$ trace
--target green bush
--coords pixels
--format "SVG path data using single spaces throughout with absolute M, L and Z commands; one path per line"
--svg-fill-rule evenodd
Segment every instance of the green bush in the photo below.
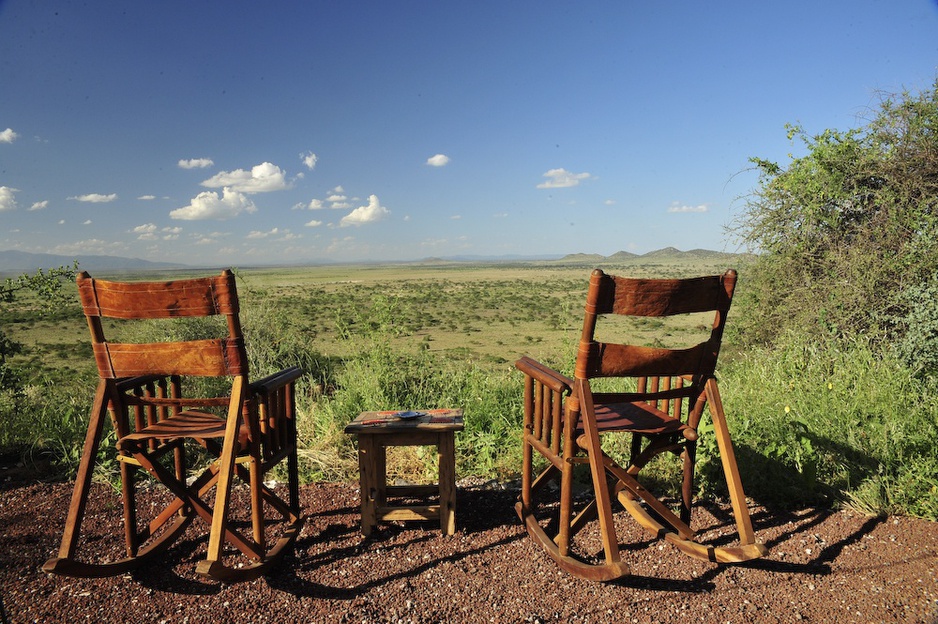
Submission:
M 758 255 L 742 273 L 730 336 L 743 348 L 722 373 L 735 381 L 737 438 L 749 467 L 750 490 L 762 497 L 790 501 L 839 500 L 868 512 L 896 512 L 935 518 L 938 505 L 938 463 L 934 452 L 938 438 L 938 307 L 938 81 L 929 90 L 884 99 L 865 126 L 847 131 L 827 130 L 812 136 L 796 125 L 789 127 L 789 139 L 800 138 L 806 153 L 784 166 L 762 159 L 752 159 L 762 176 L 735 228 L 738 235 Z
M 753 266 L 743 275 L 746 287 L 740 289 L 747 300 L 736 320 L 748 344 L 768 344 L 792 329 L 820 340 L 865 337 L 888 345 L 901 337 L 915 308 L 930 301 L 910 297 L 908 291 L 933 282 L 938 270 L 938 137 L 938 81 L 930 90 L 885 99 L 866 126 L 848 131 L 827 130 L 812 136 L 799 126 L 789 126 L 789 139 L 800 139 L 807 154 L 793 159 L 786 167 L 760 158 L 752 159 L 761 175 L 759 186 L 734 227 L 742 242 L 759 254 Z
M 902 292 L 902 303 L 908 312 L 899 321 L 901 329 L 897 345 L 897 352 L 916 377 L 923 380 L 930 380 L 932 385 L 936 383 L 938 376 L 938 274 L 928 282 L 911 285 Z

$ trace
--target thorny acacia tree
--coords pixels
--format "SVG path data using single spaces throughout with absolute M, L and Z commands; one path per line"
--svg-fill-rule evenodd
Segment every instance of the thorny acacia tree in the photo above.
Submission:
M 739 321 L 743 338 L 753 343 L 771 344 L 793 331 L 811 339 L 852 339 L 863 335 L 880 345 L 895 344 L 919 372 L 935 372 L 938 361 L 938 98 L 938 81 L 927 91 L 884 97 L 866 125 L 847 131 L 827 130 L 813 137 L 798 126 L 788 125 L 789 140 L 800 139 L 808 153 L 791 161 L 787 167 L 759 158 L 751 159 L 760 172 L 759 184 L 734 228 L 744 243 L 759 255 L 747 278 L 748 305 Z

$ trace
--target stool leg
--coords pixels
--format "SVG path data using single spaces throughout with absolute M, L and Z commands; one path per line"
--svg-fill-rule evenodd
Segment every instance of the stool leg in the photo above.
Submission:
M 439 433 L 438 447 L 439 461 L 439 471 L 440 521 L 442 533 L 447 536 L 455 533 L 455 496 L 456 492 L 455 477 L 455 445 L 453 432 Z
M 375 472 L 376 476 L 375 485 L 375 499 L 377 511 L 387 506 L 387 462 L 386 458 L 387 452 L 387 446 L 383 443 L 384 437 L 380 438 L 376 436 L 373 447 L 374 449 L 374 461 L 376 468 Z
M 358 437 L 359 457 L 361 508 L 361 531 L 364 536 L 369 536 L 377 522 L 376 511 L 376 498 L 378 491 L 378 459 L 376 455 L 376 446 L 374 436 L 360 433 Z

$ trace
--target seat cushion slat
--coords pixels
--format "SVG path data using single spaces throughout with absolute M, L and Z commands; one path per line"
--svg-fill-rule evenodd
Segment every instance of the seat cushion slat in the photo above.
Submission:
M 189 410 L 150 425 L 141 430 L 122 437 L 120 443 L 131 440 L 164 439 L 170 439 L 184 437 L 207 438 L 216 438 L 224 436 L 226 422 L 224 418 L 208 413 Z
M 687 427 L 679 420 L 674 418 L 650 405 L 642 403 L 610 403 L 595 405 L 595 413 L 597 425 L 600 431 L 611 431 L 615 430 L 641 433 L 656 434 L 677 432 Z

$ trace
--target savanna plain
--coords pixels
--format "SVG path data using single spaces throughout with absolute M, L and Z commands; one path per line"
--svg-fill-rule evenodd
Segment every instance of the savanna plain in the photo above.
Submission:
M 38 568 L 57 551 L 96 378 L 87 330 L 71 285 L 52 309 L 30 296 L 0 306 L 4 333 L 22 346 L 6 365 L 17 381 L 5 383 L 0 401 L 0 494 L 0 597 L 3 621 L 140 621 L 531 622 L 718 622 L 938 622 L 938 494 L 934 466 L 935 403 L 916 390 L 897 367 L 862 346 L 844 352 L 819 351 L 810 343 L 778 349 L 739 348 L 733 315 L 746 304 L 746 257 L 705 252 L 610 259 L 596 257 L 532 263 L 427 263 L 236 269 L 253 375 L 299 364 L 306 373 L 298 390 L 301 498 L 308 520 L 293 552 L 272 575 L 241 585 L 208 584 L 193 572 L 206 544 L 203 530 L 195 524 L 162 561 L 142 572 L 103 580 L 47 576 Z M 769 549 L 768 558 L 736 567 L 693 561 L 637 528 L 623 509 L 615 513 L 622 549 L 634 575 L 619 582 L 601 585 L 568 577 L 529 539 L 514 511 L 521 461 L 521 376 L 512 364 L 524 354 L 571 373 L 589 272 L 595 265 L 617 275 L 668 278 L 740 270 L 740 283 L 717 371 L 757 536 Z M 390 523 L 366 539 L 359 532 L 356 444 L 342 428 L 362 410 L 460 407 L 465 411 L 466 429 L 457 435 L 457 534 L 446 537 L 432 524 Z M 106 556 L 119 552 L 119 502 L 113 448 L 104 448 L 99 463 L 87 547 Z M 732 523 L 718 476 L 715 447 L 702 426 L 696 527 L 704 535 L 719 535 Z M 672 323 L 644 320 L 602 329 L 639 345 L 691 345 L 710 319 L 684 316 Z M 430 447 L 391 448 L 388 478 L 408 483 L 433 480 L 436 456 Z M 648 475 L 659 486 L 673 482 L 678 468 L 662 460 Z M 167 279 L 214 272 L 177 271 L 106 277 Z M 192 337 L 203 329 L 184 324 L 147 331 Z M 628 453 L 625 440 L 608 440 L 609 454 Z M 583 547 L 601 556 L 601 545 L 587 539 Z M 143 498 L 161 494 L 144 486 Z

